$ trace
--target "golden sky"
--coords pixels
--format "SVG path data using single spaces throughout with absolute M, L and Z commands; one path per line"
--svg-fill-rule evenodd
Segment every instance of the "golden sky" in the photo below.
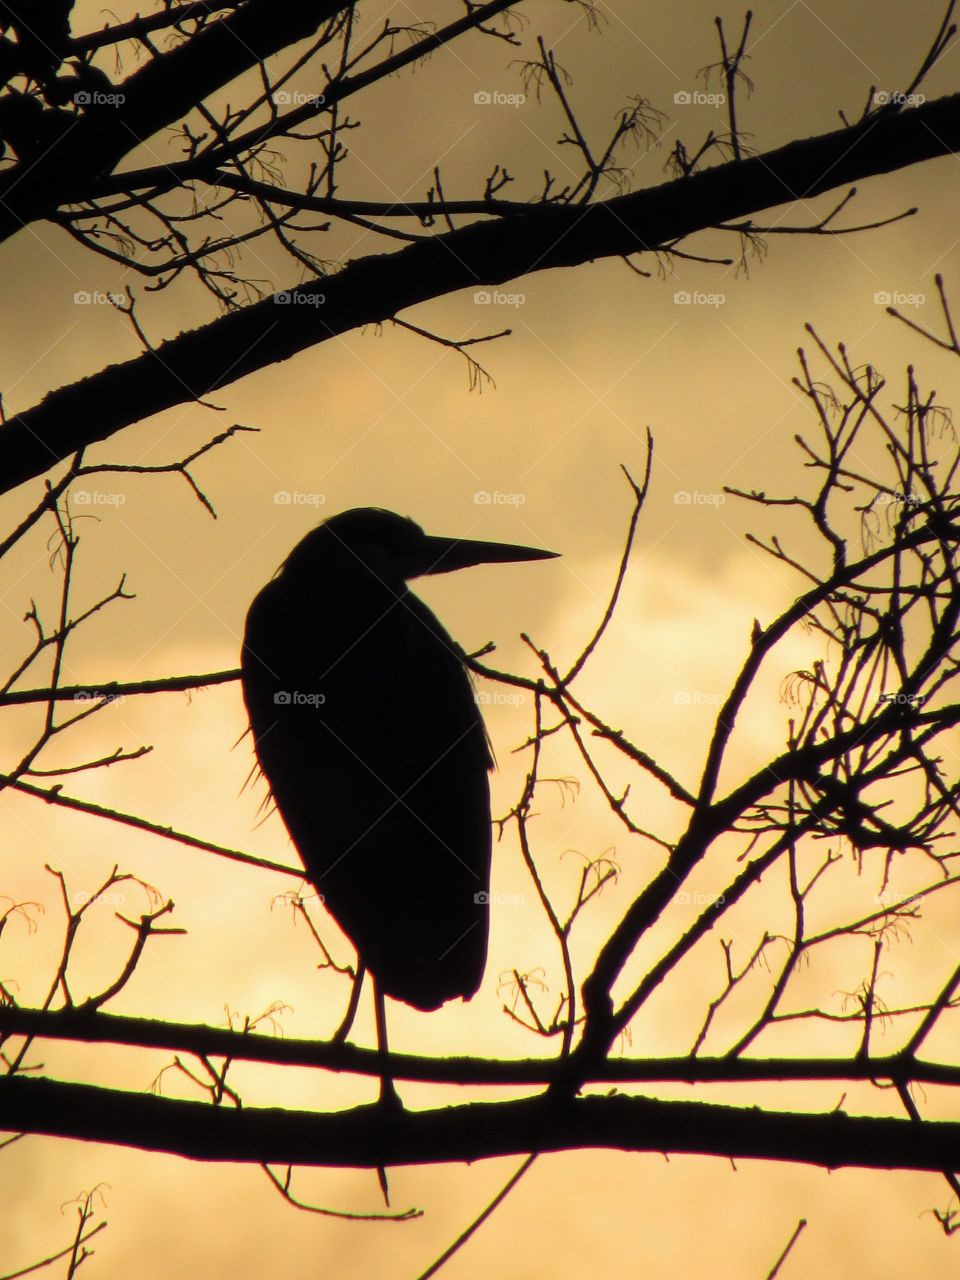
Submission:
M 64 682 L 127 680 L 237 666 L 245 609 L 291 547 L 318 520 L 352 505 L 386 505 L 437 533 L 542 545 L 563 554 L 549 563 L 477 568 L 416 586 L 465 648 L 497 642 L 496 664 L 535 675 L 521 630 L 569 665 L 600 618 L 622 549 L 632 498 L 619 467 L 643 474 L 645 427 L 656 437 L 653 480 L 620 610 L 580 690 L 588 703 L 691 785 L 697 780 L 715 704 L 742 662 L 754 617 L 768 623 L 799 591 L 799 582 L 745 542 L 746 531 L 771 532 L 769 514 L 722 496 L 723 485 L 791 491 L 807 482 L 793 437 L 813 422 L 792 381 L 805 322 L 900 383 L 908 361 L 945 404 L 956 403 L 960 370 L 885 314 L 885 293 L 920 323 L 936 327 L 935 272 L 960 301 L 955 156 L 863 184 L 847 221 L 874 222 L 918 205 L 916 217 L 850 238 L 772 237 L 746 270 L 678 261 L 642 280 L 617 260 L 529 276 L 479 304 L 470 290 L 420 307 L 404 318 L 451 338 L 513 330 L 476 352 L 496 383 L 471 394 L 462 358 L 397 327 L 348 334 L 216 393 L 214 410 L 179 406 L 90 451 L 97 460 L 160 463 L 177 459 L 232 422 L 257 427 L 196 464 L 196 474 L 219 514 L 215 523 L 177 477 L 94 477 L 79 505 L 76 610 L 125 580 L 136 599 L 111 605 L 70 643 Z M 801 1216 L 810 1222 L 784 1275 L 955 1275 L 958 1250 L 923 1212 L 948 1200 L 937 1178 L 677 1158 L 584 1152 L 543 1158 L 447 1271 L 448 1276 L 703 1275 L 729 1280 L 766 1275 Z M 448 195 L 477 196 L 495 163 L 514 174 L 513 198 L 532 197 L 547 165 L 565 181 L 573 161 L 554 102 L 475 102 L 475 94 L 523 95 L 520 67 L 542 33 L 572 77 L 569 92 L 593 138 L 602 139 L 630 95 L 641 94 L 667 114 L 662 147 L 623 150 L 633 188 L 660 183 L 670 146 L 725 126 L 712 103 L 674 101 L 705 89 L 696 72 L 717 57 L 713 3 L 600 4 L 597 30 L 572 3 L 525 6 L 520 49 L 475 37 L 380 85 L 350 110 L 364 125 L 350 134 L 342 195 L 423 198 L 439 160 Z M 520 1159 L 391 1173 L 395 1206 L 427 1209 L 416 1223 L 361 1226 L 298 1214 L 282 1203 L 260 1172 L 33 1137 L 0 1157 L 0 1188 L 9 1227 L 0 1237 L 0 1273 L 32 1261 L 72 1230 L 59 1205 L 103 1182 L 111 1221 L 86 1269 L 93 1278 L 185 1274 L 413 1278 L 496 1192 Z M 112 1011 L 219 1024 L 227 1007 L 253 1017 L 280 1000 L 285 1035 L 327 1037 L 338 1021 L 346 993 L 274 898 L 296 883 L 3 792 L 4 894 L 45 904 L 35 934 L 10 928 L 1 941 L 0 979 L 16 976 L 24 1004 L 42 1000 L 61 940 L 56 888 L 43 863 L 61 868 L 76 891 L 90 891 L 118 862 L 174 899 L 183 937 L 155 940 Z M 263 783 L 242 788 L 253 758 L 238 686 L 123 700 L 52 749 L 46 767 L 150 743 L 147 758 L 65 780 L 67 792 L 294 866 L 297 858 L 276 815 L 260 822 Z M 861 110 L 870 85 L 894 89 L 909 80 L 941 19 L 940 4 L 775 2 L 756 7 L 741 122 L 758 151 L 831 129 Z M 1 246 L 0 381 L 7 413 L 33 405 L 47 390 L 138 353 L 137 339 L 112 307 L 73 299 L 131 286 L 152 342 L 213 318 L 211 300 L 186 279 L 162 295 L 42 226 Z M 494 848 L 494 892 L 524 898 L 495 911 L 486 980 L 475 1000 L 424 1016 L 399 1005 L 390 1011 L 391 1047 L 420 1052 L 531 1055 L 545 1048 L 501 1013 L 500 973 L 541 968 L 553 993 L 563 977 L 512 836 Z M 578 878 L 576 856 L 614 852 L 623 874 L 585 920 L 574 950 L 583 967 L 659 860 L 655 845 L 626 836 L 570 751 L 557 744 L 550 768 L 583 782 L 577 801 L 542 787 L 535 849 L 546 883 L 562 902 Z M 0 659 L 10 669 L 33 638 L 22 620 L 32 597 L 49 618 L 58 598 L 44 527 L 6 559 L 0 586 Z M 719 942 L 710 956 L 652 1004 L 633 1030 L 631 1053 L 684 1052 L 721 977 Z M 783 645 L 740 726 L 736 759 L 748 768 L 783 744 L 782 679 L 821 655 L 815 640 L 798 632 Z M 322 1108 L 369 1098 L 372 1087 L 324 1075 L 236 1068 L 245 1101 Z M 66 1078 L 146 1089 L 169 1055 L 47 1046 L 33 1054 Z M 486 714 L 501 769 L 493 784 L 495 814 L 513 805 L 523 773 L 513 750 L 531 732 L 530 702 L 491 701 Z M 374 1174 L 330 1169 L 303 1174 L 303 1196 L 358 1212 L 381 1207 Z M 77 997 L 112 971 L 127 935 L 103 904 L 77 957 Z M 934 991 L 957 960 L 957 926 L 933 914 L 919 934 Z M 450 21 L 454 4 L 364 5 L 360 23 Z M 656 790 L 633 779 L 637 821 L 672 836 L 679 818 Z M 276 289 L 299 282 L 276 254 L 254 249 L 241 266 Z M 859 982 L 862 958 L 847 950 L 825 961 L 821 991 Z M 315 250 L 343 262 L 384 246 L 348 229 Z M 4 769 L 35 730 L 40 712 L 9 712 Z M 39 481 L 0 501 L 0 527 L 8 529 L 39 496 Z M 770 223 L 815 222 L 836 199 L 770 212 Z M 684 246 L 708 256 L 736 255 L 737 238 L 713 233 Z M 958 55 L 950 54 L 924 87 L 929 96 L 954 90 Z M 785 1107 L 802 1095 L 771 1089 L 724 1096 Z M 832 1085 L 803 1094 L 804 1105 L 835 1107 L 843 1090 Z M 341 961 L 351 952 L 329 921 L 324 932 Z M 365 1000 L 356 1038 L 371 1044 L 372 1018 Z M 440 1095 L 400 1086 L 412 1106 Z M 164 136 L 149 149 L 163 159 L 176 153 Z M 614 788 L 631 777 L 607 756 Z M 103 21 L 90 3 L 77 28 Z M 133 889 L 122 910 L 146 909 Z M 723 12 L 732 35 L 743 12 Z M 781 525 L 803 547 L 799 523 Z

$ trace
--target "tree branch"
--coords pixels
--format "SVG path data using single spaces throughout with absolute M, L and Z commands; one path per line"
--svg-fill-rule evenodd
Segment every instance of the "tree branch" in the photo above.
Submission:
M 201 101 L 265 59 L 308 36 L 347 7 L 350 0 L 290 0 L 279 6 L 272 0 L 250 0 L 203 28 L 188 40 L 153 59 L 117 86 L 119 104 L 94 105 L 76 117 L 67 117 L 57 136 L 38 155 L 31 153 L 0 175 L 0 241 L 34 220 L 48 216 L 60 203 L 84 200 L 83 190 L 94 178 L 106 176 L 128 154 L 165 127 L 188 115 Z
M 0 1079 L 0 1127 L 164 1152 L 201 1160 L 374 1168 L 386 1166 L 467 1161 L 498 1156 L 589 1148 L 645 1152 L 678 1152 L 737 1158 L 777 1159 L 825 1166 L 939 1171 L 953 1167 L 960 1146 L 960 1123 L 853 1117 L 837 1111 L 821 1116 L 614 1095 L 573 1098 L 540 1097 L 411 1112 L 371 1106 L 325 1115 L 284 1109 L 251 1108 L 232 1109 L 90 1086 L 15 1076 Z
M 380 323 L 421 302 L 465 288 L 501 284 L 535 271 L 578 265 L 600 257 L 634 254 L 775 205 L 810 199 L 826 191 L 960 149 L 960 93 L 896 115 L 871 116 L 862 123 L 641 191 L 583 207 L 533 205 L 529 214 L 499 222 L 480 222 L 415 243 L 393 254 L 362 257 L 337 274 L 285 293 L 285 307 L 271 297 L 174 338 L 154 350 L 58 390 L 0 427 L 0 465 L 4 491 L 40 474 L 85 444 L 108 437 L 140 419 L 203 395 L 325 340 L 366 324 Z
M 280 1065 L 316 1068 L 380 1078 L 385 1059 L 379 1051 L 337 1041 L 315 1041 L 236 1031 L 199 1024 L 180 1024 L 73 1008 L 51 1011 L 0 1005 L 0 1037 L 19 1036 L 72 1042 L 113 1044 Z M 863 1080 L 960 1086 L 960 1066 L 919 1060 L 904 1052 L 869 1058 L 748 1058 L 744 1057 L 616 1058 L 591 1064 L 587 1079 L 592 1083 L 620 1083 L 681 1082 L 689 1084 Z M 391 1052 L 388 1059 L 391 1077 L 409 1081 L 464 1085 L 531 1086 L 547 1084 L 557 1075 L 558 1060 L 551 1058 L 504 1060 L 455 1057 L 438 1058 Z

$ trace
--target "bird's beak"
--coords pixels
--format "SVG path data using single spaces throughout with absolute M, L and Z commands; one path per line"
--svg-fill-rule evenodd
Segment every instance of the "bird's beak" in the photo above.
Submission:
M 548 559 L 557 557 L 559 553 L 537 548 L 492 542 L 438 537 L 427 537 L 423 546 L 424 554 L 420 567 L 410 576 L 420 576 L 450 572 L 459 569 L 485 563 L 502 563 Z

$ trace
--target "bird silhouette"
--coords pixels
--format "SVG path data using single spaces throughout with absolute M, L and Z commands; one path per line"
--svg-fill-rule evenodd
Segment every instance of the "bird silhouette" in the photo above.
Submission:
M 341 512 L 307 534 L 252 603 L 247 617 L 242 659 L 242 684 L 259 764 L 310 879 L 376 982 L 380 1028 L 383 994 L 425 1011 L 458 997 L 470 1000 L 482 982 L 487 948 L 491 833 L 488 778 L 493 759 L 462 652 L 432 612 L 408 589 L 407 579 L 487 563 L 544 559 L 555 553 L 527 547 L 428 536 L 414 521 L 385 510 L 366 508 Z

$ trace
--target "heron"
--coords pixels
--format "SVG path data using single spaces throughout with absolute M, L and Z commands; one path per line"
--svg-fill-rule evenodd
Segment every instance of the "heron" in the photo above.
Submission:
M 487 947 L 492 830 L 488 778 L 494 760 L 462 651 L 427 606 L 408 589 L 408 580 L 476 565 L 547 559 L 556 553 L 526 546 L 430 536 L 413 520 L 383 509 L 359 508 L 341 512 L 318 525 L 300 541 L 248 609 L 242 655 L 242 686 L 258 762 L 311 883 L 356 950 L 360 964 L 373 978 L 379 1047 L 385 1052 L 384 995 L 429 1012 L 456 998 L 471 999 L 482 983 Z

